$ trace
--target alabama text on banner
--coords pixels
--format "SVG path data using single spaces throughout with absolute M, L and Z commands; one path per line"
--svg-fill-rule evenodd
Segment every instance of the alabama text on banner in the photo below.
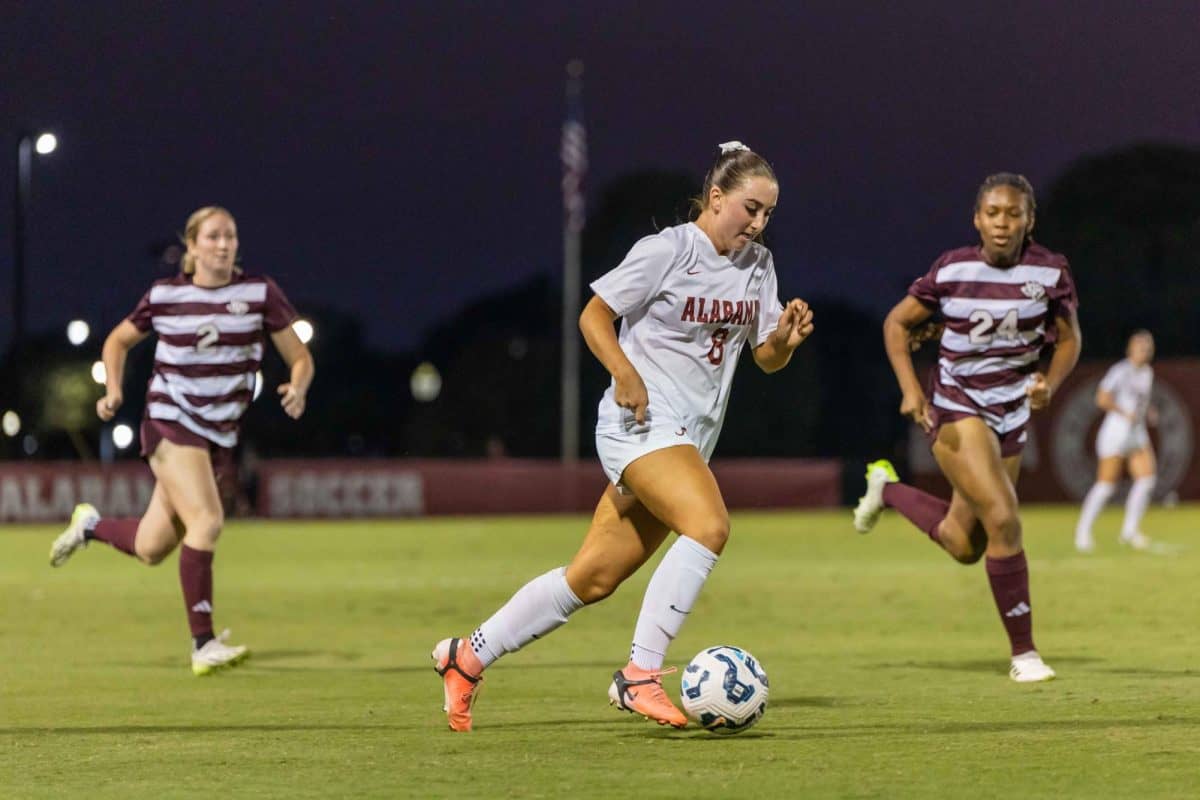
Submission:
M 108 466 L 71 462 L 13 462 L 0 464 L 0 522 L 46 522 L 68 520 L 76 503 L 88 501 L 109 516 L 126 517 L 139 517 L 148 505 L 154 486 L 153 475 L 144 463 L 131 461 Z

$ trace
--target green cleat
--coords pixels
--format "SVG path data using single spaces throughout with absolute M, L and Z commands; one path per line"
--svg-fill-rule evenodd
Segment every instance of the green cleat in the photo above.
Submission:
M 93 528 L 101 517 L 95 507 L 88 503 L 80 503 L 74 509 L 69 525 L 53 542 L 49 554 L 49 562 L 52 567 L 58 567 L 64 564 L 74 552 L 87 546 L 86 531 Z
M 880 459 L 867 465 L 866 475 L 867 487 L 865 494 L 861 497 L 854 511 L 854 526 L 857 531 L 864 534 L 870 531 L 877 522 L 884 508 L 883 493 L 884 487 L 889 483 L 899 482 L 899 477 L 893 465 L 887 459 Z
M 192 670 L 195 676 L 205 676 L 226 668 L 235 666 L 246 660 L 249 656 L 249 649 L 244 645 L 231 646 L 226 643 L 230 635 L 230 631 L 226 628 L 219 636 L 210 640 L 201 647 L 192 651 Z

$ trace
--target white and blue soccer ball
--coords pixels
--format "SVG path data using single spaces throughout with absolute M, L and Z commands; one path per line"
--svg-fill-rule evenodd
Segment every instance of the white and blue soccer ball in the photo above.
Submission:
M 723 645 L 707 648 L 696 655 L 684 670 L 681 681 L 681 700 L 683 708 L 689 717 L 707 730 L 719 734 L 738 734 L 754 726 L 765 713 L 769 691 L 768 677 L 761 664 L 748 652 L 738 647 Z

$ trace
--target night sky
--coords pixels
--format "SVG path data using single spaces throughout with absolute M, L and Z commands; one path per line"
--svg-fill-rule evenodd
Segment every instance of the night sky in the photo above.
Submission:
M 1146 139 L 1200 145 L 1200 3 L 1192 2 L 828 3 L 366 3 L 94 3 L 4 0 L 0 34 L 0 134 L 7 154 L 0 163 L 0 346 L 10 334 L 12 189 L 17 129 L 51 129 L 61 138 L 59 152 L 35 162 L 29 245 L 29 329 L 57 329 L 75 315 L 107 328 L 127 313 L 161 270 L 149 249 L 181 229 L 189 211 L 211 202 L 228 206 L 238 218 L 245 265 L 276 277 L 297 306 L 335 307 L 361 317 L 372 345 L 393 350 L 414 348 L 430 325 L 481 295 L 561 266 L 560 140 L 565 62 L 583 58 L 590 162 L 589 192 L 632 170 L 654 167 L 704 173 L 719 141 L 741 138 L 773 162 L 782 184 L 771 238 L 785 295 L 841 298 L 882 312 L 941 250 L 972 240 L 970 206 L 980 177 L 1001 169 L 1025 172 L 1041 190 L 1074 159 Z

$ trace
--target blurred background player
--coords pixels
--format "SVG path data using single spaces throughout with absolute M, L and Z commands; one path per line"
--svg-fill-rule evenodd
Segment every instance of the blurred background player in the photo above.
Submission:
M 909 289 L 909 294 L 891 310 L 884 323 L 885 347 L 903 395 L 900 410 L 932 436 L 932 453 L 954 492 L 949 503 L 898 481 L 894 468 L 885 460 L 868 465 L 867 490 L 854 512 L 855 527 L 864 534 L 872 528 L 885 506 L 894 507 L 960 563 L 973 564 L 986 555 L 986 568 L 993 596 L 1010 640 L 1012 659 L 1010 677 L 1019 683 L 1051 680 L 1056 674 L 1040 657 L 1033 643 L 1028 573 L 1015 488 L 1031 410 L 1044 408 L 1078 360 L 1080 340 L 1075 289 L 1066 259 L 1032 242 L 1036 206 L 1033 188 L 1023 176 L 1003 172 L 986 178 L 977 193 L 973 220 L 982 244 L 945 252 Z M 941 324 L 939 361 L 930 402 L 916 375 L 911 354 L 913 340 L 921 338 L 936 313 Z M 1056 344 L 1046 375 L 1037 371 L 1041 352 L 1050 341 Z
M 232 467 L 240 420 L 252 399 L 267 333 L 290 369 L 290 381 L 277 388 L 284 411 L 295 420 L 304 412 L 307 392 L 315 372 L 312 357 L 291 326 L 298 314 L 271 278 L 246 276 L 236 264 L 238 241 L 236 224 L 230 212 L 212 205 L 195 211 L 187 221 L 184 237 L 186 248 L 180 276 L 156 281 L 129 316 L 115 327 L 104 343 L 102 355 L 106 371 L 106 394 L 96 404 L 100 419 L 110 421 L 123 403 L 122 383 L 128 351 L 154 331 L 159 336 L 141 431 L 141 452 L 157 479 L 148 508 L 140 519 L 104 519 L 90 503 L 77 505 L 68 528 L 51 544 L 50 563 L 57 568 L 90 540 L 102 541 L 148 565 L 156 565 L 180 545 L 179 576 L 193 644 L 192 669 L 198 676 L 239 662 L 249 653 L 245 646 L 231 646 L 213 633 L 213 557 L 224 519 L 217 480 Z
M 1140 523 L 1155 487 L 1156 473 L 1155 453 L 1147 429 L 1147 422 L 1153 422 L 1150 402 L 1153 380 L 1154 339 L 1150 331 L 1140 330 L 1132 334 L 1127 345 L 1126 357 L 1111 367 L 1100 382 L 1096 396 L 1096 405 L 1106 413 L 1096 438 L 1098 464 L 1096 481 L 1085 497 L 1075 533 L 1075 546 L 1081 553 L 1095 550 L 1092 529 L 1095 519 L 1115 491 L 1126 463 L 1132 483 L 1126 500 L 1124 520 L 1118 541 L 1139 550 L 1149 549 L 1152 543 L 1140 530 Z
M 483 670 L 498 659 L 555 630 L 577 609 L 607 597 L 656 552 L 671 531 L 680 534 L 651 577 L 635 629 L 629 664 L 613 673 L 609 702 L 668 726 L 685 727 L 687 717 L 667 698 L 661 683 L 665 653 L 691 610 L 730 533 L 728 511 L 708 463 L 722 427 L 736 364 L 744 345 L 749 341 L 756 364 L 767 373 L 782 369 L 813 328 L 811 310 L 798 298 L 782 307 L 771 253 L 757 241 L 778 202 L 778 182 L 768 163 L 739 142 L 725 143 L 706 177 L 695 222 L 667 228 L 636 243 L 620 265 L 590 285 L 595 294 L 580 316 L 580 327 L 589 348 L 614 378 L 599 405 L 596 438 L 597 452 L 611 484 L 602 495 L 581 548 L 566 568 L 558 567 L 529 582 L 468 638 L 439 641 L 432 655 L 444 682 L 445 702 L 452 731 L 471 730 L 471 704 Z M 612 324 L 622 318 L 619 338 Z

